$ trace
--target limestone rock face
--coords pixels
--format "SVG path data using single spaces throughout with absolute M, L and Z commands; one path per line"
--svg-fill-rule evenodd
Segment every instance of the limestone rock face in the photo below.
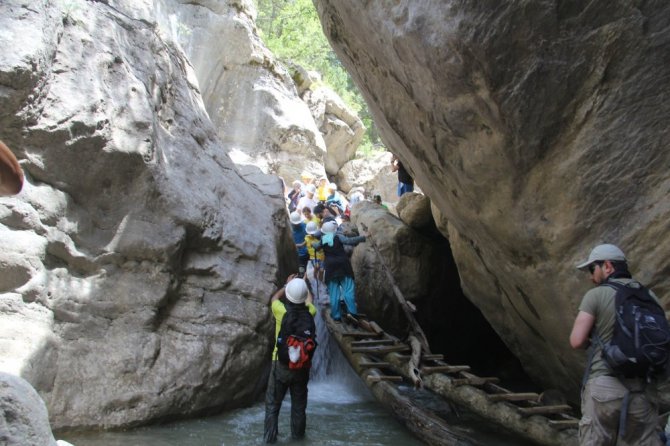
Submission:
M 20 377 L 0 372 L 0 440 L 4 446 L 56 446 L 56 441 L 51 431 L 46 407 L 39 395 L 29 383 Z
M 467 2 L 427 0 L 387 2 L 343 2 L 335 0 L 315 1 L 326 33 L 341 59 L 364 94 L 386 145 L 399 156 L 448 223 L 448 235 L 466 295 L 476 304 L 532 376 L 547 387 L 564 389 L 576 401 L 585 354 L 571 350 L 567 340 L 581 297 L 591 285 L 574 267 L 599 242 L 617 243 L 628 255 L 634 275 L 654 288 L 667 306 L 670 287 L 670 233 L 666 227 L 670 216 L 670 152 L 667 148 L 670 107 L 670 66 L 667 62 L 670 4 L 663 2 Z
M 366 159 L 358 158 L 352 160 L 346 163 L 339 172 L 336 180 L 341 189 L 348 192 L 354 187 L 363 187 L 368 195 L 380 194 L 384 201 L 397 201 L 397 174 L 391 171 L 391 161 L 392 154 L 388 152 L 382 152 L 370 158 Z
M 294 82 L 286 69 L 276 62 L 257 34 L 254 22 L 255 12 L 251 1 L 164 0 L 164 8 L 161 20 L 164 26 L 183 47 L 197 77 L 207 112 L 216 127 L 218 135 L 235 163 L 239 165 L 259 167 L 264 173 L 274 173 L 284 178 L 288 185 L 304 171 L 309 172 L 318 178 L 324 175 L 324 160 L 327 145 L 305 102 L 298 96 Z
M 330 175 L 337 175 L 344 164 L 354 158 L 357 149 L 365 133 L 366 129 L 358 115 L 347 106 L 339 95 L 331 89 L 320 84 L 321 78 L 319 73 L 312 71 L 308 71 L 299 66 L 294 66 L 293 80 L 296 84 L 300 97 L 305 101 L 324 139 L 326 145 L 325 170 Z
M 411 227 L 420 230 L 435 227 L 434 219 L 431 210 L 431 203 L 427 196 L 413 192 L 404 194 L 400 198 L 396 206 L 396 210 L 401 220 Z
M 258 173 L 241 177 L 225 150 L 235 139 L 222 143 L 207 113 L 196 76 L 179 45 L 173 41 L 153 1 L 78 2 L 30 2 L 7 0 L 0 5 L 0 43 L 5 49 L 0 55 L 0 126 L 3 140 L 15 151 L 26 173 L 26 184 L 19 196 L 0 199 L 0 293 L 0 370 L 22 376 L 32 384 L 47 403 L 53 428 L 133 425 L 159 418 L 190 415 L 253 402 L 265 384 L 273 326 L 267 304 L 278 276 L 285 276 L 295 264 L 279 179 Z M 247 106 L 240 96 L 235 106 L 241 113 Z
M 352 223 L 358 227 L 361 232 L 367 229 L 368 240 L 355 248 L 351 261 L 356 275 L 356 292 L 357 300 L 364 312 L 382 323 L 385 329 L 398 330 L 404 329 L 403 317 L 394 296 L 392 287 L 383 268 L 388 268 L 405 298 L 410 301 L 425 298 L 431 293 L 430 278 L 441 276 L 435 273 L 435 269 L 440 267 L 437 261 L 440 255 L 433 242 L 416 231 L 382 207 L 370 201 L 364 201 L 354 206 L 352 214 Z

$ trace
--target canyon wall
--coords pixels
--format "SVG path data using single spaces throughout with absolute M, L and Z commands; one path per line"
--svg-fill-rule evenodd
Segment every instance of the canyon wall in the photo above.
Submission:
M 223 141 L 207 110 L 202 87 L 192 65 L 166 25 L 168 5 L 150 1 L 116 1 L 28 2 L 10 0 L 0 3 L 0 41 L 5 49 L 0 56 L 0 137 L 18 155 L 27 180 L 19 196 L 0 199 L 0 294 L 0 370 L 27 378 L 46 402 L 53 428 L 126 426 L 161 419 L 190 416 L 248 404 L 260 395 L 267 379 L 273 324 L 267 305 L 277 280 L 283 280 L 296 263 L 279 178 L 255 171 L 239 172 L 227 153 L 234 138 Z M 225 14 L 248 15 L 242 2 L 209 2 Z M 232 106 L 243 112 L 247 104 L 239 97 Z
M 474 302 L 530 374 L 541 384 L 565 390 L 573 401 L 578 399 L 578 388 L 586 354 L 570 350 L 567 339 L 582 295 L 591 285 L 586 275 L 574 269 L 594 245 L 605 242 L 618 244 L 627 254 L 633 275 L 654 289 L 667 307 L 670 297 L 670 233 L 667 229 L 670 216 L 670 161 L 668 119 L 670 115 L 670 66 L 667 62 L 670 8 L 666 2 L 591 1 L 484 1 L 398 0 L 394 2 L 315 0 L 326 35 L 366 98 L 386 146 L 401 159 L 435 208 L 441 230 L 449 239 L 465 294 Z

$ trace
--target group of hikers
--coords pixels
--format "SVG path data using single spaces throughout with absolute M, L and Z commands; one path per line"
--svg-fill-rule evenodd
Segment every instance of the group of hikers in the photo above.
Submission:
M 670 349 L 670 329 L 663 310 L 653 292 L 632 278 L 624 253 L 616 245 L 605 244 L 594 247 L 587 259 L 576 267 L 580 270 L 587 271 L 595 287 L 584 295 L 570 335 L 570 345 L 574 348 L 591 348 L 582 387 L 581 404 L 582 416 L 579 427 L 579 445 L 670 446 L 670 420 L 664 430 L 659 429 L 658 407 L 654 382 L 668 373 Z M 344 246 L 364 242 L 365 236 L 346 237 L 338 224 L 340 218 L 346 219 L 348 214 L 330 210 L 328 200 L 338 190 L 328 182 L 326 200 L 296 200 L 296 206 L 289 216 L 298 253 L 301 273 L 311 266 L 311 279 L 325 284 L 330 300 L 330 317 L 337 321 L 342 318 L 340 299 L 350 314 L 357 315 L 352 267 Z M 305 431 L 305 415 L 309 370 L 295 370 L 280 361 L 276 350 L 266 400 L 265 439 L 269 444 L 276 441 L 278 412 L 287 389 L 291 389 L 291 433 L 293 438 L 303 438 Z M 275 333 L 279 350 L 285 334 L 292 331 L 282 329 L 282 317 L 295 305 L 301 306 L 312 321 L 316 311 L 308 284 L 303 278 L 291 276 L 285 287 L 272 297 L 272 311 L 276 321 Z M 399 181 L 398 194 L 405 193 L 407 184 Z M 288 307 L 280 307 L 279 300 L 285 294 Z M 312 203 L 312 209 L 301 208 L 300 203 Z M 311 199 L 312 189 L 307 185 L 305 195 Z
M 278 432 L 278 417 L 283 399 L 289 390 L 291 397 L 291 434 L 294 439 L 304 438 L 306 423 L 307 387 L 312 356 L 316 347 L 314 316 L 317 310 L 314 304 L 314 293 L 321 304 L 329 305 L 331 318 L 337 323 L 341 322 L 344 311 L 354 318 L 359 317 L 355 296 L 355 287 L 353 270 L 346 247 L 356 245 L 366 240 L 365 235 L 346 236 L 342 223 L 349 223 L 350 205 L 364 199 L 363 191 L 359 189 L 352 191 L 348 201 L 338 193 L 337 186 L 324 177 L 320 179 L 317 186 L 310 181 L 313 177 L 304 174 L 301 181 L 295 181 L 287 197 L 290 222 L 298 259 L 298 274 L 290 275 L 285 285 L 271 297 L 271 308 L 275 321 L 275 346 L 271 371 L 266 393 L 264 438 L 267 443 L 276 443 Z
M 655 294 L 632 278 L 625 253 L 615 245 L 601 244 L 592 249 L 587 260 L 577 265 L 578 270 L 587 271 L 594 287 L 583 296 L 570 336 L 570 345 L 575 349 L 591 348 L 583 382 L 579 445 L 670 446 L 664 432 L 659 433 L 656 379 L 667 376 L 670 350 L 670 328 Z M 340 300 L 347 312 L 354 317 L 358 317 L 352 267 L 345 247 L 365 241 L 365 235 L 346 237 L 339 223 L 348 219 L 349 207 L 334 185 L 322 177 L 317 187 L 310 182 L 295 184 L 288 196 L 291 224 L 298 255 L 299 273 L 289 276 L 285 285 L 271 297 L 271 308 L 275 321 L 275 345 L 271 372 L 266 395 L 265 442 L 276 443 L 278 431 L 278 416 L 282 401 L 288 390 L 291 396 L 291 435 L 297 439 L 304 437 L 306 425 L 307 387 L 311 357 L 316 347 L 314 316 L 317 312 L 309 284 L 311 279 L 316 288 L 323 282 L 329 298 L 330 315 L 335 322 L 342 319 Z M 20 193 L 24 180 L 23 173 L 14 155 L 4 143 L 0 140 L 0 197 Z M 364 198 L 361 192 L 349 194 L 352 203 Z M 398 193 L 406 193 L 408 184 L 399 180 Z M 664 430 L 670 432 L 670 422 Z

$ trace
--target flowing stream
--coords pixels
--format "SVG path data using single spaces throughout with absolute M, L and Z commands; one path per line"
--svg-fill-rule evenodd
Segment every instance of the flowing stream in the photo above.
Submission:
M 424 444 L 414 436 L 382 406 L 375 402 L 374 398 L 351 368 L 334 341 L 330 337 L 321 316 L 317 315 L 317 338 L 320 343 L 313 361 L 312 375 L 309 384 L 306 439 L 298 441 L 290 439 L 290 399 L 288 395 L 281 408 L 278 445 L 369 446 L 416 446 Z M 258 403 L 250 407 L 229 412 L 216 416 L 143 427 L 125 431 L 98 432 L 61 434 L 55 436 L 78 446 L 232 446 L 263 445 L 264 404 Z M 407 387 L 407 392 L 422 401 L 424 405 L 454 421 L 454 428 L 473 440 L 462 444 L 502 446 L 510 445 L 519 446 L 525 444 L 521 441 L 503 437 L 495 432 L 485 432 L 480 429 L 481 425 L 460 413 L 454 413 L 452 409 L 426 392 L 418 393 Z

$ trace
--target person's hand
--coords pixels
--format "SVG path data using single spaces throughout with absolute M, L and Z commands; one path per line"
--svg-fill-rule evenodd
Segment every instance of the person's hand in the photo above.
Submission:
M 297 276 L 298 275 L 294 273 L 294 274 L 289 275 L 286 281 L 286 284 L 288 284 L 291 280 Z

